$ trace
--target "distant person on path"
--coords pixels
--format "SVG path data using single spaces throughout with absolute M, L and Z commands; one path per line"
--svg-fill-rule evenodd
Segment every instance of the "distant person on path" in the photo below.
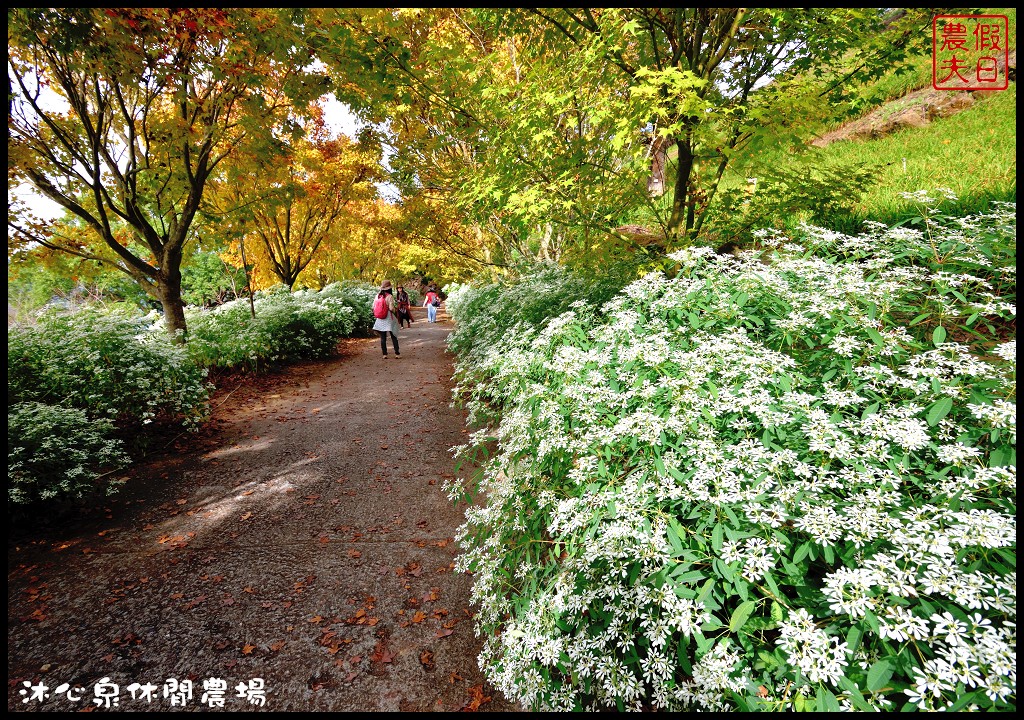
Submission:
M 437 309 L 440 305 L 440 299 L 434 287 L 430 285 L 424 301 L 424 305 L 427 309 L 428 322 L 433 323 L 437 322 L 436 317 Z
M 410 298 L 403 286 L 398 286 L 396 296 L 397 307 L 398 311 L 399 327 L 402 327 L 404 322 L 408 323 L 407 327 L 411 327 L 412 320 L 411 313 L 411 303 Z
M 397 303 L 393 296 L 392 286 L 390 280 L 384 280 L 377 296 L 378 300 L 383 298 L 386 304 L 388 312 L 386 317 L 380 318 L 375 317 L 373 328 L 379 334 L 383 359 L 388 357 L 387 338 L 390 333 L 396 359 L 401 358 L 397 333 L 400 324 L 398 318 Z

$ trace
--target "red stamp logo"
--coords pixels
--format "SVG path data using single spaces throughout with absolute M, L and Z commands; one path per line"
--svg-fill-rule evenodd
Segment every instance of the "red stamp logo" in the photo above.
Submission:
M 1008 88 L 1008 17 L 1003 15 L 938 15 L 933 20 L 933 88 L 941 90 L 1003 90 Z

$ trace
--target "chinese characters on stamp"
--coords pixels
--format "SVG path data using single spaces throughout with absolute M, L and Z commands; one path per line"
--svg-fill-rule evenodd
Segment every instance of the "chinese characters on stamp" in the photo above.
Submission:
M 933 88 L 940 90 L 1002 90 L 1008 88 L 1008 18 L 1003 15 L 937 15 L 933 20 Z

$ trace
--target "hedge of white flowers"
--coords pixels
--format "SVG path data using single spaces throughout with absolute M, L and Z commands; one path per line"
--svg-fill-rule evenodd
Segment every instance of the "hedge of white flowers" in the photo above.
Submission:
M 126 448 L 122 437 L 130 437 L 142 446 L 155 425 L 177 424 L 195 431 L 208 414 L 211 385 L 206 379 L 210 367 L 257 370 L 269 365 L 330 356 L 341 338 L 369 330 L 373 320 L 371 308 L 376 289 L 364 283 L 334 283 L 319 291 L 305 290 L 290 292 L 283 286 L 256 294 L 254 319 L 247 298 L 214 309 L 186 308 L 189 337 L 186 345 L 173 344 L 157 312 L 146 316 L 102 304 L 68 308 L 46 308 L 30 323 L 10 326 L 8 344 L 8 505 L 27 505 L 41 501 L 79 499 L 97 492 L 111 494 L 121 486 L 113 471 L 130 464 L 133 448 Z
M 211 309 L 190 308 L 185 312 L 189 330 L 189 352 L 196 362 L 207 367 L 264 369 L 269 365 L 326 357 L 335 351 L 338 339 L 358 333 L 368 333 L 372 323 L 373 288 L 364 284 L 335 282 L 318 291 L 306 290 L 289 291 L 283 284 L 257 293 L 252 307 L 248 298 L 236 299 Z M 254 305 L 256 317 L 251 316 Z
M 536 710 L 1013 710 L 1016 697 L 1015 206 L 1003 204 L 987 215 L 955 219 L 936 215 L 938 195 L 920 194 L 922 221 L 895 228 L 876 226 L 854 238 L 807 226 L 799 238 L 763 233 L 761 251 L 722 256 L 698 247 L 674 253 L 675 271 L 644 276 L 598 307 L 581 299 L 545 321 L 487 329 L 459 311 L 490 297 L 490 318 L 514 316 L 515 298 L 553 292 L 551 278 L 497 289 L 452 288 L 447 307 L 457 320 L 452 347 L 475 346 L 457 358 L 457 394 L 478 429 L 455 454 L 481 460 L 480 501 L 468 505 L 458 569 L 473 572 L 477 630 L 486 640 L 480 662 L 494 686 Z M 475 490 L 451 482 L 453 500 Z M 487 337 L 486 349 L 466 338 Z

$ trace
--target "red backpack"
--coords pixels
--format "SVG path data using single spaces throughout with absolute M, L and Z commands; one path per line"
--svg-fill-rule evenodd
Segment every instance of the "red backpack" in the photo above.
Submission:
M 379 319 L 384 319 L 388 317 L 389 311 L 387 301 L 387 296 L 384 294 L 380 294 L 375 300 L 373 306 L 373 316 Z

